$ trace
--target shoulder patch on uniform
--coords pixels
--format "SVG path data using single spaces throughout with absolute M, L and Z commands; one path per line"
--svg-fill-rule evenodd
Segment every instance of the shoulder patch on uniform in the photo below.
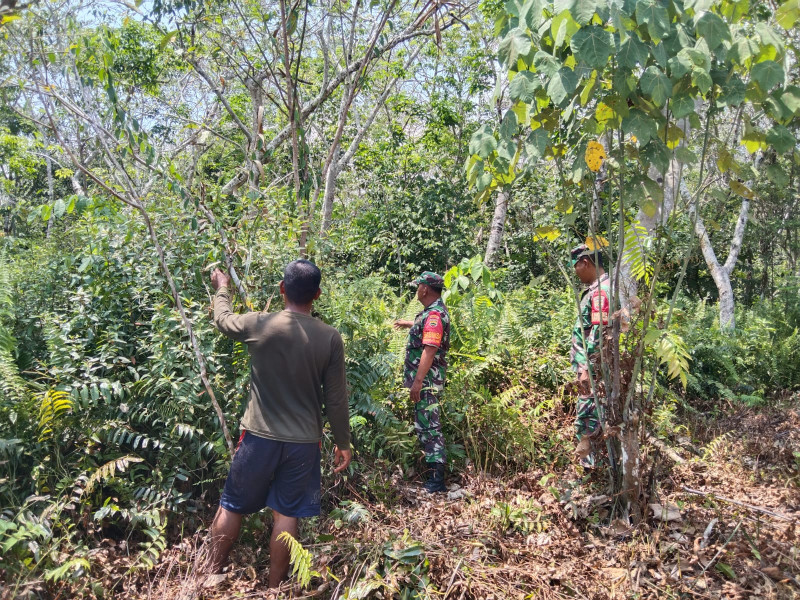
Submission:
M 595 291 L 591 299 L 591 321 L 592 325 L 598 325 L 600 324 L 607 325 L 609 321 L 609 308 L 610 310 L 608 295 L 604 290 L 600 289 Z

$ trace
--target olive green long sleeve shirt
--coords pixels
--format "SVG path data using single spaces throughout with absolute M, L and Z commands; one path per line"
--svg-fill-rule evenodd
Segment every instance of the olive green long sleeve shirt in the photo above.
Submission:
M 242 428 L 258 436 L 283 441 L 306 443 L 320 441 L 322 433 L 322 415 L 323 407 L 330 423 L 335 443 L 342 450 L 350 447 L 349 411 L 342 338 L 336 329 L 309 315 L 286 310 L 276 313 L 252 312 L 238 315 L 233 312 L 228 287 L 218 288 L 214 298 L 214 322 L 219 331 L 228 337 L 247 344 L 251 359 L 251 387 L 250 398 L 241 424 Z

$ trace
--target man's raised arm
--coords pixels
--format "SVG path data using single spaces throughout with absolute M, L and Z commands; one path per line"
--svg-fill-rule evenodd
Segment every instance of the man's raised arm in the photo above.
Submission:
M 250 325 L 256 313 L 240 315 L 233 312 L 231 299 L 230 282 L 230 277 L 218 268 L 211 273 L 211 283 L 216 292 L 214 298 L 213 306 L 214 310 L 214 324 L 219 331 L 228 337 L 241 342 L 247 342 L 250 334 Z

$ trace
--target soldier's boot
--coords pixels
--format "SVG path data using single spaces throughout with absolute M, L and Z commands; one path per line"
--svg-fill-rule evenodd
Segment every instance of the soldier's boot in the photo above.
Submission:
M 442 492 L 446 492 L 447 490 L 444 483 L 445 467 L 445 463 L 431 463 L 427 481 L 424 486 L 427 492 L 431 493 Z

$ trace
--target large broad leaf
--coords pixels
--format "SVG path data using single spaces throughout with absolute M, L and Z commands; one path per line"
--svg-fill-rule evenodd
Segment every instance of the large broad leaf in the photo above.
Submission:
M 517 134 L 518 130 L 518 120 L 514 110 L 508 110 L 504 116 L 499 129 L 500 138 L 504 141 L 507 141 Z
M 689 115 L 694 111 L 695 102 L 693 97 L 687 93 L 682 93 L 675 96 L 672 100 L 670 105 L 673 116 L 677 119 L 679 119 Z
M 583 62 L 593 68 L 600 69 L 606 65 L 613 49 L 613 39 L 612 34 L 599 26 L 595 25 L 582 28 L 574 34 L 570 42 L 571 48 L 577 59 Z
M 553 36 L 555 48 L 560 48 L 565 42 L 569 42 L 572 36 L 580 29 L 580 25 L 574 20 L 570 11 L 565 10 L 556 15 L 552 20 L 551 27 L 551 32 Z
M 503 164 L 503 168 L 500 170 L 507 170 L 516 153 L 517 148 L 515 142 L 503 140 L 498 144 L 496 161 L 499 159 Z
M 554 0 L 553 5 L 553 13 L 558 14 L 565 10 L 569 11 L 576 22 L 582 25 L 584 25 L 590 22 L 594 14 L 598 4 L 597 0 Z
M 509 86 L 509 94 L 512 100 L 517 101 L 521 101 L 527 104 L 531 104 L 534 100 L 536 90 L 542 85 L 537 77 L 530 71 L 520 71 L 514 77 Z
M 664 174 L 667 170 L 671 157 L 671 153 L 667 146 L 659 138 L 653 138 L 645 147 L 640 150 L 640 157 L 645 164 L 654 166 L 660 173 Z
M 782 66 L 771 60 L 766 60 L 753 66 L 751 73 L 752 79 L 758 83 L 762 90 L 767 92 L 776 85 L 784 81 L 784 71 Z
M 525 151 L 528 157 L 533 158 L 542 158 L 545 153 L 549 139 L 547 131 L 542 128 L 537 128 L 528 137 L 525 143 Z
M 669 34 L 670 30 L 670 21 L 668 13 L 663 3 L 658 0 L 642 0 L 636 4 L 636 18 L 639 23 L 647 25 L 647 30 L 653 40 L 657 43 Z
M 645 64 L 649 55 L 648 47 L 638 39 L 637 35 L 631 35 L 626 42 L 622 44 L 617 55 L 617 60 L 620 65 L 627 68 L 632 69 Z
M 641 146 L 645 145 L 658 134 L 658 126 L 656 121 L 651 117 L 639 109 L 633 109 L 630 114 L 622 120 L 622 128 L 625 133 L 636 136 Z
M 713 84 L 713 81 L 709 72 L 701 68 L 696 67 L 692 69 L 692 84 L 695 85 L 702 94 L 706 94 L 711 88 Z
M 721 105 L 732 106 L 738 106 L 744 101 L 746 92 L 746 86 L 742 80 L 737 74 L 733 74 L 730 78 L 720 86 L 720 91 L 717 97 L 717 103 Z
M 666 101 L 672 94 L 672 84 L 669 78 L 655 65 L 652 65 L 644 71 L 640 80 L 641 89 L 646 95 L 650 97 L 657 106 L 663 106 Z
M 767 133 L 766 138 L 766 142 L 771 145 L 780 155 L 792 149 L 797 145 L 797 141 L 789 130 L 782 125 L 776 124 Z
M 633 178 L 624 185 L 623 192 L 626 202 L 632 202 L 639 206 L 645 214 L 651 217 L 654 216 L 658 207 L 663 201 L 663 191 L 657 183 L 646 176 L 641 175 Z
M 769 180 L 773 182 L 777 187 L 784 188 L 789 185 L 789 177 L 778 163 L 767 166 L 766 173 Z
M 800 19 L 800 0 L 788 0 L 778 8 L 775 14 L 776 22 L 782 27 L 787 30 L 790 30 L 798 19 Z
M 481 128 L 474 132 L 470 140 L 469 149 L 470 154 L 475 154 L 485 159 L 494 151 L 497 149 L 497 141 L 490 126 L 484 124 Z
M 562 67 L 550 80 L 547 90 L 547 94 L 556 105 L 561 105 L 576 89 L 578 82 L 578 75 L 571 69 L 567 67 Z
M 777 94 L 781 102 L 791 111 L 796 115 L 800 110 L 800 87 L 792 85 L 785 88 Z
M 692 70 L 693 64 L 690 58 L 686 52 L 683 50 L 668 60 L 669 73 L 672 80 L 676 81 Z
M 549 78 L 554 76 L 558 71 L 561 66 L 561 61 L 557 59 L 553 56 L 543 51 L 538 51 L 534 57 L 533 65 L 537 72 L 545 74 Z
M 516 66 L 517 60 L 521 55 L 527 55 L 531 50 L 532 45 L 531 38 L 524 29 L 517 27 L 508 32 L 500 43 L 498 50 L 498 55 L 503 64 L 511 68 Z
M 731 37 L 729 27 L 720 17 L 715 14 L 710 12 L 706 12 L 697 20 L 696 27 L 697 36 L 704 38 L 710 50 L 714 50 L 724 41 L 730 41 Z

